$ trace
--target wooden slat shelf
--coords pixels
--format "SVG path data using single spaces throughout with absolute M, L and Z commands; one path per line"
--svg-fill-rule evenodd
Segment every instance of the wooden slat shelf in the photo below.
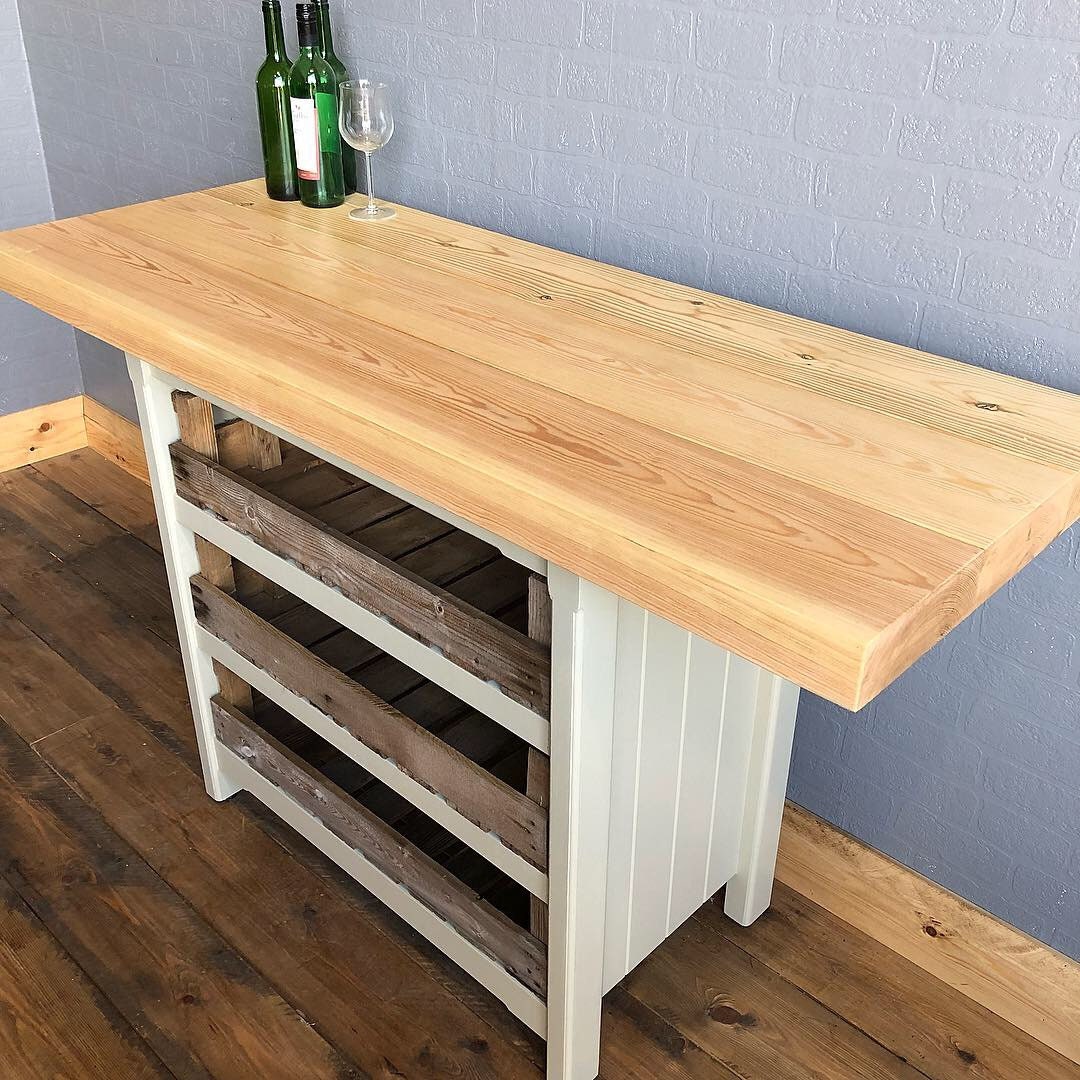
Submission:
M 550 657 L 540 644 L 363 544 L 179 442 L 171 448 L 178 495 L 185 500 L 213 514 L 272 553 L 288 560 L 312 576 L 445 656 L 471 674 L 498 685 L 505 694 L 546 718 L 550 710 Z M 304 476 L 326 475 L 317 467 Z M 334 497 L 324 488 L 327 502 Z
M 385 876 L 408 889 L 411 894 L 474 946 L 498 962 L 535 994 L 543 996 L 546 988 L 546 956 L 543 944 L 488 903 L 468 886 L 277 739 L 219 697 L 213 701 L 215 728 L 220 742 L 336 836 L 352 846 Z
M 512 850 L 539 867 L 547 866 L 547 817 L 538 805 L 487 773 L 411 719 L 361 685 L 299 645 L 199 575 L 191 583 L 197 617 L 201 626 L 269 673 L 282 686 L 317 706 L 351 735 L 384 758 L 392 760 L 400 770 L 438 794 L 473 823 L 497 836 Z
M 497 792 L 505 803 L 524 808 L 541 841 L 546 835 L 546 814 L 524 796 L 526 745 L 503 727 L 467 706 L 435 684 L 422 679 L 404 665 L 383 653 L 351 673 L 359 688 L 378 695 L 429 734 L 426 742 L 438 741 L 461 760 L 468 762 L 478 790 L 471 800 Z M 473 864 L 491 865 L 405 799 L 274 702 L 255 693 L 255 715 L 260 725 L 383 819 L 397 827 L 430 854 L 467 852 Z M 527 892 L 505 874 L 497 873 L 496 880 L 506 900 L 503 909 L 527 926 Z
M 521 566 L 486 543 L 369 484 L 316 506 L 315 490 L 294 482 L 289 490 L 299 507 L 417 574 L 519 630 L 524 630 L 526 573 Z M 246 604 L 326 662 L 358 679 L 369 689 L 424 724 L 443 710 L 448 719 L 469 712 L 474 727 L 496 727 L 442 690 L 332 620 L 240 562 L 234 562 L 235 576 Z M 281 498 L 285 484 L 331 467 L 293 446 L 282 443 L 282 466 L 264 473 L 242 469 L 242 473 Z
M 472 762 L 491 772 L 515 791 L 524 792 L 525 747 L 520 740 L 499 725 L 466 706 L 436 684 L 423 680 L 417 683 L 415 674 L 391 657 L 383 655 L 353 676 L 371 691 L 383 694 L 389 703 Z M 297 719 L 263 695 L 256 693 L 254 706 L 257 722 L 309 762 L 349 781 L 340 785 L 386 820 L 396 825 L 415 809 L 413 805 L 348 758 Z M 429 823 L 431 819 L 417 811 L 415 820 Z

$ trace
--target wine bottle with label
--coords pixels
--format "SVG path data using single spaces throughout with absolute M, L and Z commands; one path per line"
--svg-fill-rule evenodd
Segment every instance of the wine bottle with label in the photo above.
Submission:
M 340 135 L 337 116 L 337 77 L 319 52 L 317 12 L 314 3 L 297 3 L 299 54 L 290 71 L 289 84 L 293 133 L 300 198 L 305 206 L 323 208 L 340 206 L 345 198 Z
M 279 0 L 263 0 L 262 9 L 267 56 L 257 74 L 256 90 L 266 189 L 270 199 L 286 201 L 299 199 L 291 120 L 290 94 L 288 84 L 291 65 L 286 53 L 280 4 Z
M 314 0 L 316 5 L 319 31 L 319 46 L 321 55 L 333 70 L 339 85 L 350 78 L 349 72 L 334 50 L 329 4 L 329 0 Z M 342 154 L 343 172 L 346 196 L 357 192 L 357 168 L 355 152 L 342 139 Z

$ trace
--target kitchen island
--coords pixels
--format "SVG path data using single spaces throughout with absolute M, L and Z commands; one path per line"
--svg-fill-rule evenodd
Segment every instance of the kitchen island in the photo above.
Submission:
M 768 907 L 799 687 L 853 709 L 867 702 L 1080 516 L 1080 398 L 410 211 L 374 227 L 267 199 L 257 181 L 0 234 L 0 287 L 125 350 L 135 384 L 208 790 L 218 800 L 249 789 L 548 1038 L 550 1077 L 595 1076 L 601 995 L 724 885 L 726 912 L 746 924 Z M 378 663 L 399 665 L 455 703 L 409 710 L 363 675 Z M 476 747 L 495 730 L 516 741 L 524 768 L 492 768 Z M 421 528 L 459 562 L 409 561 Z M 432 823 L 424 837 L 395 828 L 403 801 Z M 432 829 L 475 852 L 491 871 L 478 876 Z

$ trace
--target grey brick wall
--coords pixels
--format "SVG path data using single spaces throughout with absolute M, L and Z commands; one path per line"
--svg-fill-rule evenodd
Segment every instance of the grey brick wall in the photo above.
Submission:
M 0 0 L 0 197 L 0 230 L 32 224 L 53 217 L 43 152 L 15 0 Z M 65 398 L 81 392 L 82 384 L 71 328 L 5 294 L 0 294 L 0 416 Z
M 347 0 L 336 17 L 341 50 L 352 69 L 389 80 L 399 90 L 399 133 L 375 161 L 377 187 L 403 202 L 613 262 L 1080 392 L 1080 274 L 1075 241 L 1080 203 L 1080 8 L 1070 0 Z M 800 711 L 791 795 L 809 808 L 1072 955 L 1080 958 L 1080 566 L 1075 535 L 1068 535 L 874 703 L 855 716 L 806 695 Z M 261 48 L 257 4 L 212 0 L 27 0 L 23 14 L 57 212 L 73 213 L 253 175 L 260 168 L 251 87 Z M 126 377 L 108 350 L 84 341 L 79 345 L 89 392 L 122 402 Z

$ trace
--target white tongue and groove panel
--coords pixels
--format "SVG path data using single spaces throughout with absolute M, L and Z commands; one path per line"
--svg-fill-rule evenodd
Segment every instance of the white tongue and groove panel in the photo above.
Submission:
M 739 866 L 744 814 L 748 794 L 746 776 L 761 695 L 776 679 L 760 668 L 628 602 L 620 600 L 617 647 L 615 723 L 604 978 L 605 993 L 641 961 L 706 900 L 734 876 Z

